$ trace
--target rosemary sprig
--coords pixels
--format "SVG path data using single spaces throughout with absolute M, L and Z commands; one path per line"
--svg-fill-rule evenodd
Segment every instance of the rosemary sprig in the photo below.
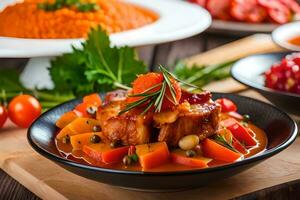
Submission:
M 149 88 L 142 93 L 137 94 L 129 95 L 129 97 L 143 97 L 138 100 L 134 102 L 127 104 L 125 108 L 118 114 L 122 114 L 128 111 L 141 105 L 146 103 L 148 104 L 146 108 L 142 113 L 143 114 L 144 114 L 149 111 L 150 108 L 153 107 L 155 108 L 155 112 L 160 112 L 162 108 L 164 98 L 166 98 L 175 105 L 179 104 L 176 98 L 176 94 L 175 89 L 172 83 L 172 79 L 176 80 L 180 83 L 194 88 L 198 88 L 199 87 L 189 84 L 188 84 L 177 78 L 171 73 L 164 68 L 163 66 L 159 66 L 159 70 L 162 74 L 164 79 L 162 83 L 157 84 Z M 171 96 L 172 97 L 170 97 L 165 93 L 170 90 Z M 158 90 L 153 92 L 154 89 L 158 89 Z
M 231 136 L 230 141 L 227 141 L 224 137 L 223 135 L 217 134 L 216 134 L 214 138 L 216 142 L 225 147 L 235 152 L 239 153 L 232 145 L 232 138 Z

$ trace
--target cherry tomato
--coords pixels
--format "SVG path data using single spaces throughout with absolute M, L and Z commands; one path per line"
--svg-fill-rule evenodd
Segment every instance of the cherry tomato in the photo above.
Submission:
M 160 90 L 162 86 L 160 85 L 163 81 L 164 79 L 163 75 L 164 74 L 151 72 L 143 75 L 139 75 L 137 79 L 132 83 L 133 87 L 131 94 L 140 94 L 146 91 L 151 92 L 156 92 Z M 162 110 L 165 110 L 173 107 L 174 105 L 170 89 L 166 89 L 166 90 L 162 105 Z M 174 89 L 176 102 L 177 101 L 178 103 L 181 97 L 181 89 L 179 84 L 176 80 L 172 79 L 171 78 L 171 83 Z M 128 97 L 126 102 L 130 103 L 135 102 L 141 99 L 143 97 Z M 143 106 L 145 105 L 147 104 L 143 104 Z
M 8 117 L 7 109 L 3 106 L 1 104 L 0 109 L 0 128 L 2 128 Z
M 222 98 L 218 99 L 215 101 L 221 105 L 221 108 L 222 112 L 233 112 L 237 111 L 237 106 L 230 100 L 225 98 Z
M 17 126 L 25 128 L 29 127 L 34 120 L 41 114 L 41 106 L 38 100 L 35 98 L 29 95 L 21 95 L 14 97 L 9 104 L 8 109 L 8 115 L 11 121 L 17 125 Z

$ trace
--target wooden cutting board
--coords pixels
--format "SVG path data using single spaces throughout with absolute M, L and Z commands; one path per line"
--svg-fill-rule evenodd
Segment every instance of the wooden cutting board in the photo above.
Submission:
M 249 170 L 240 174 L 205 187 L 193 190 L 173 193 L 150 193 L 131 191 L 103 184 L 80 177 L 67 171 L 33 151 L 27 142 L 26 137 L 26 130 L 17 128 L 8 123 L 6 127 L 0 131 L 0 167 L 11 176 L 37 195 L 43 199 L 123 199 L 121 200 L 134 199 L 200 199 L 226 199 L 235 197 L 250 193 L 276 185 L 300 179 L 300 157 L 296 155 L 300 152 L 300 138 L 298 138 L 294 144 L 286 150 Z M 239 58 L 250 54 L 281 50 L 274 45 L 268 35 L 256 35 L 234 42 L 186 60 L 190 63 L 216 63 Z M 207 86 L 207 88 L 213 91 L 230 92 L 237 92 L 243 90 L 242 94 L 267 101 L 256 92 L 248 90 L 244 87 L 230 79 L 224 81 Z

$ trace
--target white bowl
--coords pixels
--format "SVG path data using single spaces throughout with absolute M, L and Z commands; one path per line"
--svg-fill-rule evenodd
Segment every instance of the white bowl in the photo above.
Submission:
M 284 48 L 293 51 L 300 51 L 300 46 L 294 45 L 288 42 L 291 39 L 295 37 L 300 36 L 300 21 L 296 21 L 298 22 L 294 22 L 283 25 L 279 27 L 272 32 L 272 38 L 275 43 Z
M 211 16 L 207 11 L 199 6 L 179 0 L 124 0 L 126 1 L 152 10 L 157 13 L 160 17 L 157 21 L 149 25 L 139 28 L 110 35 L 111 42 L 117 46 L 123 46 L 125 45 L 134 47 L 139 46 L 169 42 L 193 36 L 207 29 L 211 23 Z M 20 57 L 25 58 L 49 56 L 57 56 L 71 51 L 71 44 L 79 48 L 83 39 L 25 39 L 9 37 L 0 37 L 0 58 L 16 58 Z M 0 0 L 0 11 L 10 4 L 19 0 Z

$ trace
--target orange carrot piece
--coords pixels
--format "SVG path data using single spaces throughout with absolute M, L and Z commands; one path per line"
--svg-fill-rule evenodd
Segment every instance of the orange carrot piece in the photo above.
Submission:
M 217 143 L 210 139 L 207 138 L 202 141 L 201 146 L 203 153 L 204 156 L 207 157 L 214 159 L 223 161 L 228 162 L 233 162 L 240 158 L 241 156 L 241 154 L 235 152 Z
M 129 147 L 129 146 L 115 148 L 111 148 L 109 144 L 105 144 L 101 143 L 102 144 L 97 144 L 87 145 L 83 146 L 83 152 L 89 156 L 89 157 L 98 162 L 102 162 L 108 164 L 116 163 L 121 162 L 124 156 L 127 155 Z
M 102 105 L 102 101 L 100 97 L 97 93 L 93 93 L 95 94 L 89 94 L 91 95 L 84 96 L 83 101 L 83 103 L 85 103 L 89 105 L 97 106 L 97 107 Z
M 66 136 L 70 136 L 84 133 L 93 132 L 93 126 L 97 125 L 100 126 L 100 124 L 98 120 L 87 118 L 78 117 L 61 130 L 56 137 L 57 139 L 61 139 Z
M 66 126 L 78 117 L 76 113 L 72 111 L 71 111 L 64 113 L 56 122 L 56 126 L 62 129 L 63 128 Z
M 159 166 L 168 162 L 170 157 L 170 155 L 167 144 L 164 142 L 156 142 L 158 143 L 154 143 L 139 145 L 136 146 L 136 152 L 139 158 L 139 161 L 143 169 L 150 169 Z
M 89 106 L 90 105 L 85 103 L 81 103 L 79 104 L 75 107 L 74 112 L 78 114 L 79 116 L 84 117 L 92 117 L 87 113 L 87 109 Z
M 192 167 L 201 168 L 205 168 L 209 166 L 207 164 L 213 159 L 203 157 L 198 155 L 194 157 L 188 157 L 185 155 L 185 151 L 180 150 L 176 150 L 171 153 L 171 159 L 173 163 L 175 163 Z
M 70 136 L 70 142 L 73 148 L 73 150 L 82 150 L 83 146 L 86 145 L 92 144 L 91 141 L 91 139 L 93 135 L 98 135 L 101 139 L 101 132 L 88 132 L 90 133 L 86 133 Z

